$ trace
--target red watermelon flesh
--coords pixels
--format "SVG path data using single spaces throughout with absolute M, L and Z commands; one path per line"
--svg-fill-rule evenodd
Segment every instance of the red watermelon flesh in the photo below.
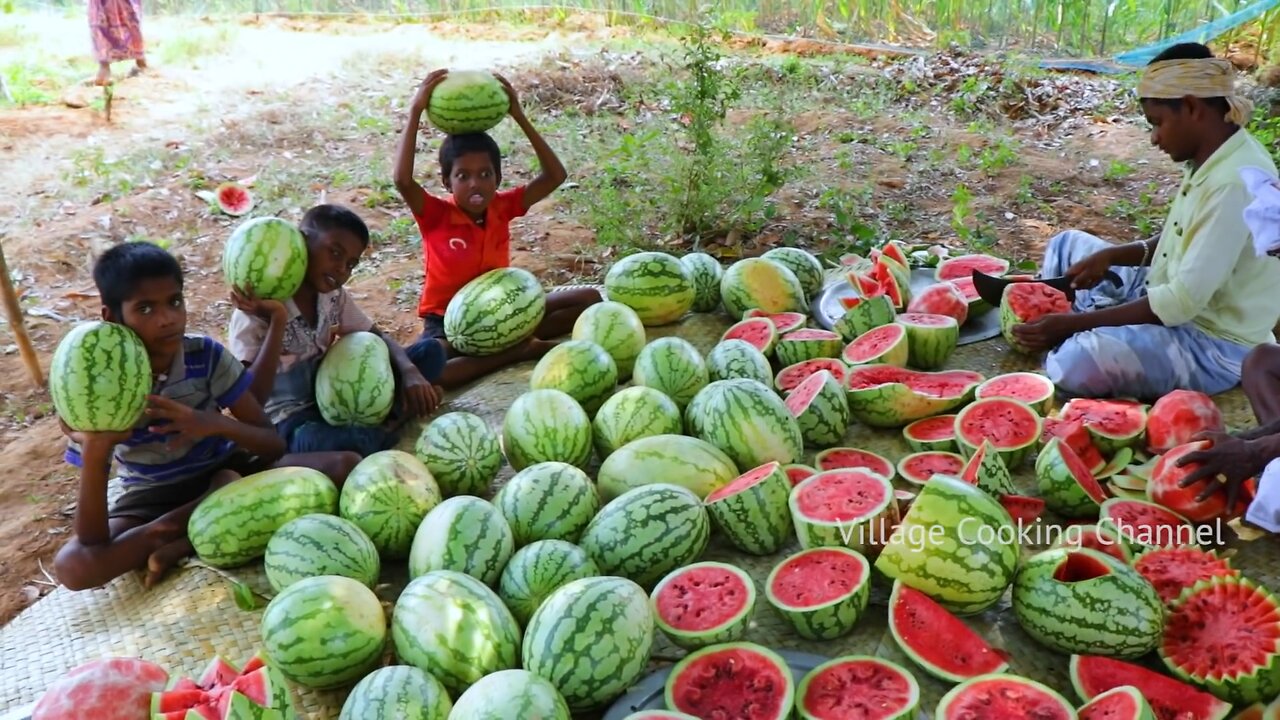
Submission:
M 861 335 L 846 346 L 841 357 L 843 361 L 851 365 L 866 363 L 879 357 L 893 346 L 905 340 L 906 328 L 896 323 L 891 323 L 873 329 Z
M 955 438 L 955 414 L 946 414 L 923 419 L 911 423 L 904 428 L 904 434 L 913 439 L 926 442 L 947 440 Z
M 1191 546 L 1176 548 L 1162 548 L 1151 550 L 1140 555 L 1134 563 L 1134 568 L 1154 586 L 1161 599 L 1167 604 L 1176 599 L 1186 587 L 1190 587 L 1199 581 L 1219 576 L 1239 576 L 1239 571 L 1231 567 L 1225 559 L 1218 557 L 1216 553 Z
M 1198 433 L 1211 431 L 1220 431 L 1224 429 L 1224 420 L 1221 412 L 1210 396 L 1202 392 L 1186 390 L 1174 390 L 1157 400 L 1148 411 L 1146 430 L 1148 450 L 1159 455 L 1191 441 Z
M 800 609 L 823 606 L 849 596 L 860 588 L 868 580 L 864 575 L 864 567 L 850 552 L 827 548 L 814 548 L 799 552 L 783 561 L 773 574 L 770 592 L 774 599 L 787 607 Z
M 1147 417 L 1145 406 L 1137 402 L 1113 399 L 1073 398 L 1063 408 L 1059 418 L 1065 421 L 1082 421 L 1086 428 L 1106 437 L 1117 438 L 1131 438 L 1142 432 L 1146 425 Z
M 753 318 L 737 322 L 724 333 L 721 340 L 739 339 L 747 342 L 762 352 L 767 354 L 771 349 L 778 336 L 778 332 L 772 321 L 766 318 Z
M 1008 272 L 1011 266 L 1010 261 L 984 254 L 967 254 L 944 260 L 938 265 L 935 276 L 938 281 L 945 281 L 961 279 L 967 279 L 971 282 L 974 270 L 990 275 L 1003 276 Z
M 783 467 L 793 487 L 809 477 L 819 472 L 814 468 L 806 465 L 798 464 L 790 464 Z
M 1132 558 L 1122 541 L 1113 531 L 1100 529 L 1097 525 L 1089 524 L 1069 526 L 1064 538 L 1064 544 L 1094 550 L 1110 556 L 1127 565 L 1131 562 Z
M 1098 481 L 1080 457 L 1073 452 L 1070 445 L 1060 442 L 1059 447 L 1060 456 L 1076 482 L 1093 501 L 1099 505 L 1107 500 L 1108 496 Z
M 1011 720 L 1015 719 L 1054 720 L 1076 720 L 1075 710 L 1063 698 L 1037 682 L 1011 674 L 1002 674 L 991 677 L 973 679 L 952 689 L 941 701 L 937 712 L 934 716 L 935 720 Z
M 834 358 L 816 358 L 789 366 L 780 371 L 775 379 L 775 384 L 780 392 L 787 393 L 795 389 L 811 375 L 822 370 L 827 370 L 843 385 L 846 379 L 848 367 L 842 360 Z
M 1042 498 L 1007 494 L 1000 496 L 999 502 L 1010 515 L 1014 522 L 1023 525 L 1030 525 L 1041 517 L 1046 507 L 1046 503 Z
M 746 609 L 752 598 L 752 592 L 740 573 L 714 563 L 699 563 L 681 570 L 675 577 L 665 579 L 653 599 L 657 614 L 663 623 L 677 630 L 694 633 L 711 631 L 734 622 Z
M 895 469 L 892 463 L 884 457 L 872 452 L 853 448 L 836 447 L 822 451 L 815 456 L 815 463 L 819 471 L 825 471 L 843 469 L 865 469 L 887 478 L 892 479 L 895 473 Z
M 983 376 L 975 371 L 957 370 L 934 372 L 919 371 L 884 365 L 873 365 L 853 368 L 848 371 L 846 386 L 851 390 L 869 389 L 887 384 L 900 383 L 923 395 L 940 398 L 958 398 L 970 392 L 984 380 Z
M 1005 653 L 994 648 L 966 624 L 927 595 L 896 580 L 890 597 L 889 620 L 891 634 L 901 649 L 919 666 L 935 677 L 952 682 L 958 682 L 984 675 L 1002 672 L 1009 667 Z M 938 638 L 946 638 L 946 643 L 939 643 Z
M 169 673 L 161 666 L 138 658 L 114 657 L 94 660 L 75 667 L 49 686 L 32 711 L 31 720 L 77 720 L 81 718 L 92 718 L 96 720 L 139 720 L 150 716 L 152 693 L 163 691 L 169 681 Z
M 1141 720 L 1147 707 L 1146 703 L 1136 688 L 1128 687 L 1120 687 L 1107 691 L 1080 708 L 1078 715 L 1079 720 Z
M 882 262 L 878 262 L 873 270 L 872 277 L 879 285 L 882 293 L 888 296 L 890 300 L 896 308 L 903 308 L 905 304 L 903 292 L 892 270 Z
M 910 268 L 910 262 L 902 245 L 897 241 L 890 241 L 883 246 L 882 250 L 882 254 L 886 257 L 897 262 L 904 268 Z
M 740 475 L 728 484 L 716 490 L 705 498 L 704 503 L 708 504 L 727 497 L 738 494 L 758 484 L 769 477 L 781 468 L 780 463 L 773 461 L 759 466 Z
M 1006 286 L 1002 300 L 1002 304 L 1007 306 L 1010 313 L 1021 323 L 1032 323 L 1049 314 L 1069 313 L 1071 309 L 1070 302 L 1062 291 L 1041 282 L 1018 282 Z
M 1160 653 L 1166 664 L 1178 674 L 1213 682 L 1249 677 L 1261 672 L 1265 676 L 1280 644 L 1280 606 L 1267 589 L 1237 577 L 1216 577 L 1180 598 L 1171 608 L 1165 627 Z M 1254 696 L 1248 700 L 1271 699 Z
M 1093 442 L 1091 437 L 1080 420 L 1068 421 L 1056 418 L 1043 418 L 1042 444 L 1046 444 L 1050 438 L 1057 437 L 1073 450 L 1077 456 L 1091 471 L 1096 473 L 1106 466 L 1106 460 Z
M 647 710 L 627 715 L 625 720 L 699 720 L 693 716 L 683 713 L 671 711 L 659 710 Z
M 1179 446 L 1160 456 L 1153 468 L 1147 486 L 1147 495 L 1150 500 L 1171 510 L 1194 522 L 1208 522 L 1227 515 L 1227 495 L 1222 485 L 1212 478 L 1203 479 L 1185 489 L 1178 484 L 1201 464 L 1195 463 L 1178 466 L 1178 461 L 1188 454 L 1208 449 L 1212 443 L 1205 441 L 1198 441 Z M 1205 500 L 1196 499 L 1212 482 L 1216 490 Z M 1243 514 L 1244 505 L 1237 501 L 1238 506 L 1234 515 Z
M 850 285 L 860 297 L 875 297 L 880 295 L 884 292 L 880 282 L 876 280 L 873 276 L 856 272 L 850 272 L 847 277 Z
M 923 485 L 935 474 L 958 476 L 963 472 L 966 462 L 963 457 L 955 453 L 936 451 L 924 451 L 906 456 L 899 462 L 898 467 L 899 474 L 906 480 L 914 484 Z
M 1186 520 L 1166 508 L 1150 502 L 1134 499 L 1116 499 L 1107 500 L 1103 505 L 1100 522 L 1106 522 L 1128 539 L 1148 547 L 1172 547 L 1197 544 L 1196 530 Z
M 1224 720 L 1232 709 L 1230 704 L 1171 677 L 1128 662 L 1100 656 L 1072 655 L 1070 662 L 1070 672 L 1073 686 L 1082 699 L 1091 700 L 1101 694 L 1116 687 L 1131 686 L 1137 688 L 1150 705 L 1159 720 Z
M 234 703 L 248 701 L 247 705 L 266 708 L 277 707 L 277 700 L 288 691 L 279 685 L 282 681 L 278 676 L 274 679 L 261 657 L 253 657 L 241 671 L 220 657 L 215 657 L 196 682 L 184 678 L 167 691 L 154 693 L 152 700 L 153 711 L 168 720 L 186 720 L 188 713 L 211 720 L 218 720 L 235 714 L 230 708 Z
M 1033 409 L 1021 403 L 1002 398 L 992 398 L 972 403 L 961 412 L 957 421 L 957 435 L 974 447 L 981 447 L 985 438 L 998 450 L 1014 449 L 1024 447 L 1036 441 L 1040 419 Z
M 839 339 L 839 335 L 831 331 L 819 329 L 806 328 L 792 331 L 786 334 L 785 339 L 790 340 L 832 340 Z
M 825 663 L 812 671 L 801 683 L 798 705 L 814 720 L 874 720 L 899 717 L 916 706 L 919 696 L 919 688 L 915 680 L 899 668 L 872 657 L 850 657 Z
M 862 470 L 832 470 L 822 472 L 806 481 L 793 492 L 792 501 L 797 512 L 812 521 L 831 523 L 849 522 L 862 519 L 872 515 L 884 507 L 887 494 L 892 492 L 892 487 L 881 476 Z
M 952 325 L 951 319 L 948 315 L 908 312 L 896 316 L 895 320 L 909 325 L 924 327 L 946 327 Z
M 951 279 L 946 281 L 955 287 L 969 304 L 971 305 L 982 300 L 977 290 L 971 275 L 963 277 Z
M 228 215 L 241 216 L 250 211 L 254 205 L 254 200 L 249 190 L 239 183 L 231 182 L 224 182 L 217 187 L 214 194 L 221 210 Z
M 711 646 L 687 655 L 676 665 L 667 681 L 666 694 L 668 708 L 702 718 L 734 718 L 740 720 L 782 720 L 790 716 L 794 703 L 794 682 L 787 664 L 772 651 L 752 643 L 738 642 Z
M 769 319 L 774 325 L 779 334 L 785 334 L 802 328 L 807 320 L 807 316 L 798 312 L 787 312 L 772 314 L 758 308 L 754 308 L 747 311 L 744 315 L 744 319 L 761 318 Z
M 975 399 L 996 398 L 1005 398 L 1018 400 L 1034 407 L 1053 397 L 1056 391 L 1054 384 L 1046 376 L 1027 372 L 1016 372 L 997 376 L 985 381 L 975 392 Z

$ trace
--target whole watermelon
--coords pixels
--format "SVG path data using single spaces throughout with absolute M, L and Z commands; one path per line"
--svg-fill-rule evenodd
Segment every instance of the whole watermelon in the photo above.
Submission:
M 499 581 L 498 594 L 521 625 L 527 624 L 531 616 L 548 596 L 557 589 L 571 581 L 600 574 L 599 568 L 582 547 L 561 540 L 540 540 L 518 550 L 504 569 Z
M 222 261 L 223 274 L 227 284 L 244 291 L 251 291 L 259 299 L 286 300 L 296 293 L 304 280 L 307 266 L 307 251 L 306 240 L 298 228 L 289 221 L 275 217 L 259 217 L 247 221 L 238 226 L 225 243 Z
M 325 689 L 346 685 L 364 676 L 375 667 L 382 654 L 387 632 L 386 621 L 382 605 L 373 591 L 356 580 L 339 576 L 315 576 L 293 583 L 273 598 L 264 611 L 261 623 L 264 649 L 269 662 L 291 681 L 308 688 Z
M 571 715 L 564 699 L 550 682 L 523 669 L 502 670 L 488 675 L 472 686 L 458 698 L 454 711 L 454 717 L 472 720 L 505 720 L 509 718 L 525 718 L 540 720 L 571 720 Z
M 90 432 L 128 430 L 138 423 L 146 406 L 152 380 L 148 353 L 140 338 L 129 328 L 121 324 L 99 321 L 80 323 L 63 337 L 56 348 L 50 365 L 49 388 L 58 417 L 73 430 Z
M 823 268 L 819 260 L 812 254 L 802 249 L 789 247 L 779 247 L 770 250 L 763 254 L 762 258 L 776 262 L 790 269 L 796 276 L 806 297 L 811 298 L 817 295 L 822 289 L 824 278 Z
M 560 462 L 542 462 L 521 470 L 506 483 L 492 500 L 510 526 L 516 547 L 522 547 L 539 540 L 554 539 L 576 542 L 587 525 L 599 509 L 600 503 L 596 487 L 584 471 L 572 465 Z
M 535 276 L 524 269 L 507 267 L 492 270 L 482 274 L 463 286 L 448 303 L 443 321 L 446 337 L 453 348 L 464 355 L 479 356 L 494 355 L 517 345 L 531 337 L 546 314 L 546 293 Z
M 604 301 L 590 306 L 580 314 L 573 327 L 572 339 L 589 341 L 601 346 L 614 360 L 620 382 L 629 379 L 637 357 L 647 342 L 646 330 L 638 314 L 628 306 L 615 301 Z
M 307 577 L 326 575 L 338 575 L 354 579 L 371 588 L 378 582 L 381 566 L 378 551 L 371 539 L 354 523 L 334 515 L 315 513 L 296 518 L 283 525 L 271 538 L 264 553 L 264 569 L 270 586 L 278 592 Z
M 490 586 L 496 585 L 502 570 L 514 551 L 513 537 L 507 522 L 495 506 L 478 497 L 458 496 L 445 500 L 430 511 L 417 529 L 410 552 L 408 565 L 411 578 L 415 578 L 436 570 L 449 570 L 467 574 Z
M 335 426 L 352 425 L 370 427 L 380 425 L 389 415 L 395 399 L 395 381 L 388 347 L 381 337 L 371 332 L 360 331 L 343 336 L 327 350 L 317 370 L 315 389 L 316 405 L 326 423 Z
M 609 300 L 620 302 L 634 310 L 645 326 L 660 326 L 675 322 L 689 312 L 695 300 L 695 290 L 692 278 L 683 264 L 674 255 L 658 252 L 640 252 L 625 257 L 614 263 L 606 274 L 604 285 Z
M 587 527 L 578 543 L 605 573 L 625 577 L 648 589 L 669 572 L 700 557 L 708 545 L 711 527 L 708 513 L 698 496 L 686 488 L 670 484 L 658 483 L 639 487 L 624 493 L 607 504 Z
M 540 389 L 525 393 L 515 400 L 505 415 L 502 434 L 502 448 L 511 467 L 517 471 L 541 462 L 558 461 L 585 468 L 592 454 L 592 433 L 591 422 L 586 412 L 572 397 L 560 390 Z
M 447 718 L 453 706 L 446 689 L 439 681 L 419 668 L 407 665 L 394 665 L 377 669 L 362 679 L 352 690 L 343 704 L 338 720 L 390 720 L 394 718 Z
M 365 532 L 383 557 L 390 559 L 402 559 L 407 557 L 416 531 L 422 520 L 441 500 L 441 492 L 432 475 L 422 463 L 409 453 L 393 449 L 371 454 L 358 463 L 345 480 L 339 498 L 339 514 Z
M 468 495 L 486 495 L 502 464 L 502 451 L 497 435 L 482 418 L 472 413 L 457 411 L 438 416 L 424 428 L 415 445 L 414 452 L 434 478 L 445 496 Z
M 722 303 L 727 313 L 734 318 L 741 318 L 749 310 L 758 309 L 770 314 L 789 312 L 807 313 L 808 305 L 803 287 L 800 281 L 792 270 L 778 262 L 762 258 L 747 258 L 736 262 L 727 269 L 722 277 L 721 288 Z
M 678 337 L 664 337 L 653 341 L 646 346 L 637 359 L 633 379 L 635 385 L 654 388 L 671 398 L 682 410 L 709 381 L 709 372 L 704 358 L 690 342 Z
M 561 343 L 547 352 L 536 364 L 529 382 L 531 389 L 554 389 L 563 391 L 578 401 L 589 416 L 593 415 L 616 388 L 618 380 L 617 366 L 611 355 L 596 343 L 584 340 L 570 340 Z
M 503 86 L 492 73 L 478 70 L 451 70 L 432 92 L 426 112 L 428 120 L 443 133 L 453 135 L 486 132 L 499 124 L 509 111 L 509 98 Z
M 723 274 L 723 268 L 717 259 L 706 253 L 696 252 L 685 255 L 680 259 L 691 277 L 695 291 L 695 300 L 691 308 L 693 312 L 706 313 L 715 311 L 721 305 L 720 284 Z
M 803 452 L 803 439 L 798 420 L 779 396 L 767 386 L 755 380 L 736 379 L 711 382 L 699 394 L 696 407 L 701 416 L 690 421 L 697 431 L 696 436 L 723 451 L 741 469 L 750 469 L 774 461 L 784 464 L 798 462 Z
M 683 433 L 683 421 L 679 407 L 671 398 L 654 388 L 643 386 L 633 386 L 620 391 L 608 399 L 597 413 L 593 421 L 593 441 L 598 456 L 603 459 L 622 447 L 636 440 L 657 435 Z

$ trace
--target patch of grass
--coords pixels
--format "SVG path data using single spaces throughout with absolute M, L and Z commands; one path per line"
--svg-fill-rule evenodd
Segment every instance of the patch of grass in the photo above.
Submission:
M 70 59 L 59 61 L 49 57 L 37 56 L 12 62 L 0 67 L 0 73 L 3 77 L 14 106 L 44 105 L 59 102 L 64 90 L 87 77 L 91 77 L 95 69 L 91 63 Z M 10 104 L 8 100 L 0 95 L 0 105 Z
M 164 65 L 190 65 L 203 58 L 224 54 L 234 42 L 239 30 L 233 25 L 219 25 L 212 28 L 187 31 L 172 37 L 163 37 L 157 42 L 154 50 L 148 50 L 156 55 Z

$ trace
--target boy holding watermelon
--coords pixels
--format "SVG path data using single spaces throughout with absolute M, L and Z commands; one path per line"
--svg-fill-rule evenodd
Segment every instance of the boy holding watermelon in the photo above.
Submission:
M 515 362 L 539 358 L 556 344 L 549 339 L 569 334 L 583 309 L 601 300 L 599 293 L 591 289 L 569 289 L 548 293 L 545 318 L 529 341 L 502 353 L 484 357 L 462 356 L 449 344 L 444 331 L 443 316 L 450 300 L 463 286 L 485 272 L 510 265 L 510 222 L 526 214 L 532 206 L 546 198 L 565 181 L 568 174 L 557 156 L 525 116 L 515 90 L 506 79 L 495 75 L 508 94 L 510 118 L 521 127 L 536 154 L 542 172 L 528 184 L 501 191 L 501 152 L 492 138 L 485 133 L 446 136 L 438 154 L 442 181 L 450 195 L 442 198 L 431 195 L 414 179 L 414 163 L 421 116 L 426 112 L 433 90 L 446 78 L 448 70 L 430 72 L 415 94 L 397 152 L 394 182 L 418 225 L 423 243 L 424 283 L 417 311 L 424 324 L 422 339 L 438 339 L 450 357 L 439 380 L 444 388 L 458 387 Z
M 157 245 L 131 241 L 109 249 L 95 263 L 94 278 L 102 303 L 102 319 L 129 327 L 146 347 L 154 380 L 145 413 L 133 429 L 121 432 L 78 432 L 61 422 L 62 430 L 69 438 L 66 460 L 81 470 L 73 536 L 60 550 L 54 562 L 59 581 L 71 590 L 98 587 L 132 570 L 146 568 L 146 586 L 150 587 L 176 562 L 193 552 L 185 530 L 193 510 L 208 493 L 239 478 L 274 467 L 303 466 L 320 470 L 340 485 L 360 458 L 350 453 L 289 454 L 249 387 L 254 379 L 219 342 L 207 336 L 187 334 L 187 317 L 183 288 L 183 273 L 176 259 Z M 107 486 L 112 459 L 120 464 L 124 493 L 108 504 Z

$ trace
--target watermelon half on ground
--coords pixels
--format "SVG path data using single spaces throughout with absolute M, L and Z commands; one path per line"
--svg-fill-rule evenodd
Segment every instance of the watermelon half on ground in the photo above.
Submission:
M 674 666 L 665 684 L 665 700 L 668 708 L 701 718 L 730 717 L 742 720 L 785 720 L 791 716 L 795 699 L 794 679 L 786 662 L 772 650 L 753 643 L 737 642 L 709 646 L 688 654 Z
M 747 629 L 756 600 L 756 589 L 750 576 L 738 567 L 724 563 L 706 561 L 686 566 L 670 573 L 655 587 L 651 596 L 657 627 L 677 646 L 692 650 L 715 644 L 735 641 L 741 638 Z
M 1036 681 L 1015 675 L 1002 673 L 974 678 L 957 685 L 943 696 L 933 717 L 937 720 L 1077 720 L 1076 712 L 1072 705 L 1058 692 Z
M 917 665 L 930 675 L 944 681 L 956 683 L 988 674 L 1004 672 L 1009 666 L 1005 653 L 994 648 L 966 624 L 924 593 L 895 580 L 889 602 L 889 625 L 891 634 L 899 648 Z M 946 642 L 938 642 L 938 638 L 945 638 Z
M 815 457 L 815 465 L 819 471 L 824 471 L 842 469 L 865 469 L 890 479 L 894 476 L 895 469 L 893 464 L 887 459 L 880 455 L 870 451 L 846 447 L 835 447 L 817 453 Z
M 866 609 L 869 600 L 871 568 L 865 556 L 846 547 L 815 547 L 792 555 L 774 567 L 766 581 L 766 596 L 776 611 L 801 637 L 811 640 L 830 640 L 849 634 Z
M 1142 694 L 1133 686 L 1121 686 L 1101 694 L 1081 707 L 1078 712 L 1079 720 L 1154 720 L 1154 714 Z
M 955 414 L 945 414 L 918 420 L 909 424 L 903 428 L 903 437 L 913 452 L 930 451 L 940 451 L 953 452 L 957 449 L 955 439 Z
M 886 541 L 897 516 L 896 498 L 890 480 L 884 476 L 861 469 L 841 469 L 821 472 L 803 481 L 792 490 L 788 501 L 796 534 L 802 548 L 836 547 L 843 546 L 862 552 L 881 545 Z
M 920 688 L 915 678 L 905 669 L 895 663 L 877 658 L 864 656 L 846 656 L 836 658 L 818 666 L 804 676 L 797 691 L 796 712 L 801 720 L 904 720 L 915 717 L 920 698 Z
M 939 451 L 925 451 L 906 455 L 900 460 L 897 466 L 898 475 L 908 482 L 920 486 L 925 484 L 936 474 L 959 476 L 963 473 L 966 465 L 966 459 L 955 453 Z

